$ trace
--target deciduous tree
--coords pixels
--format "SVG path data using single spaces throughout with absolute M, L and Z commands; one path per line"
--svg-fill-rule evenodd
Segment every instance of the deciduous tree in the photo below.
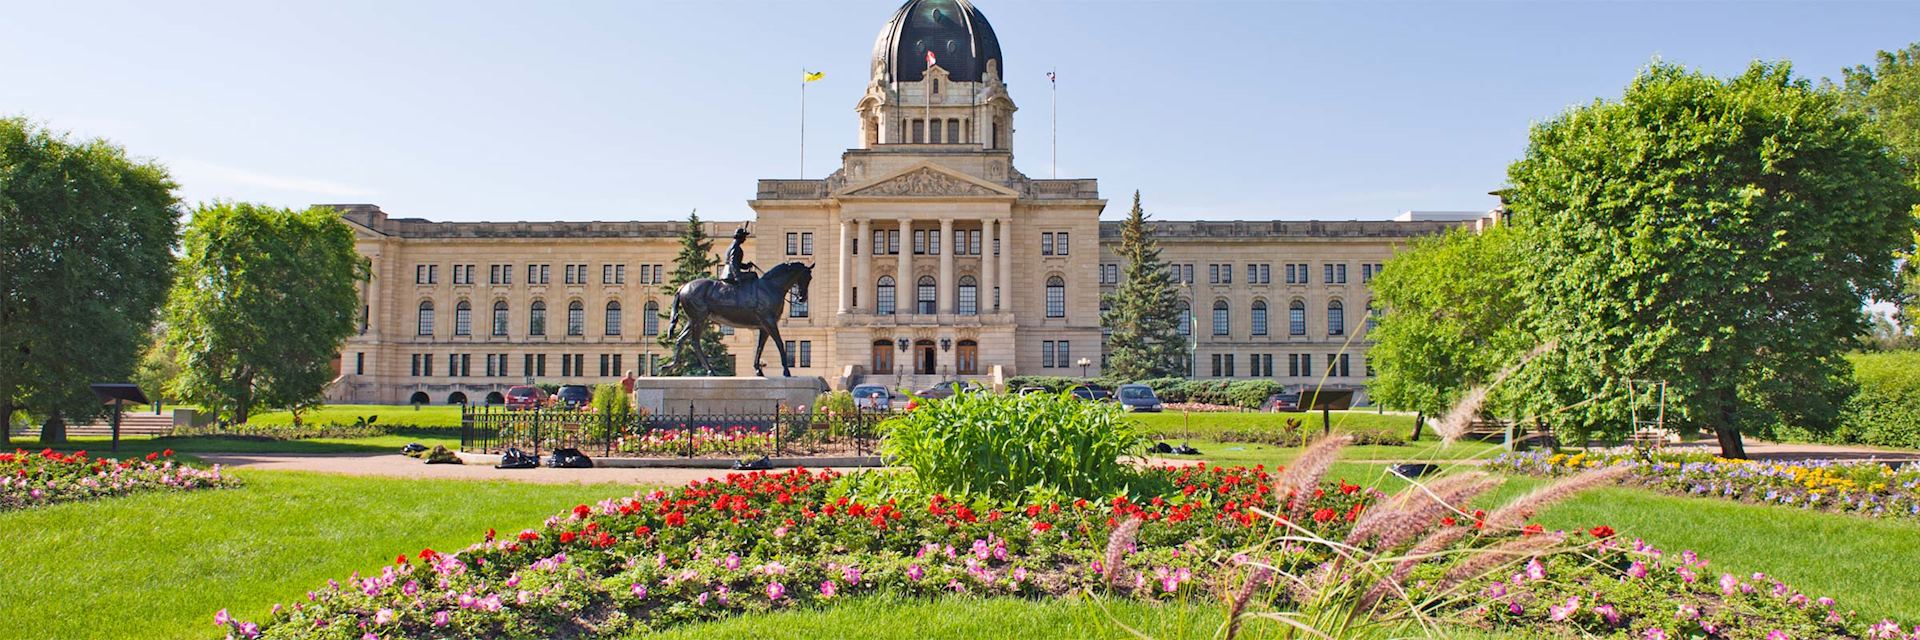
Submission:
M 1897 51 L 1879 51 L 1873 65 L 1861 65 L 1844 71 L 1842 89 L 1851 109 L 1867 117 L 1874 129 L 1904 163 L 1916 186 L 1920 188 L 1920 42 Z M 1901 289 L 1895 299 L 1901 310 L 1902 333 L 1912 336 L 1920 325 L 1920 256 L 1910 250 L 1905 253 Z M 1920 219 L 1920 207 L 1915 207 L 1914 216 Z M 1920 233 L 1916 233 L 1915 241 L 1920 243 Z
M 1383 314 L 1368 336 L 1375 344 L 1366 353 L 1377 375 L 1367 388 L 1370 396 L 1385 406 L 1432 415 L 1443 415 L 1469 388 L 1486 383 L 1521 354 L 1539 344 L 1539 338 L 1524 325 L 1526 303 L 1516 283 L 1525 255 L 1521 254 L 1520 231 L 1505 225 L 1479 233 L 1462 229 L 1418 240 L 1386 262 L 1386 269 L 1373 279 L 1373 301 Z M 1494 398 L 1502 397 L 1504 389 L 1496 387 Z
M 1621 386 L 1631 378 L 1667 380 L 1670 418 L 1716 430 L 1724 456 L 1745 457 L 1741 435 L 1779 424 L 1830 425 L 1849 390 L 1843 350 L 1867 329 L 1861 309 L 1867 299 L 1889 294 L 1894 284 L 1894 255 L 1912 240 L 1915 193 L 1903 168 L 1863 117 L 1847 112 L 1838 92 L 1818 90 L 1783 64 L 1757 63 L 1737 77 L 1722 79 L 1658 62 L 1633 81 L 1620 100 L 1595 102 L 1533 127 L 1527 154 L 1510 168 L 1508 199 L 1515 221 L 1527 227 L 1522 286 L 1533 325 L 1561 346 L 1542 360 L 1552 375 L 1516 378 L 1537 390 L 1524 399 L 1546 411 L 1578 405 L 1552 415 L 1558 421 L 1618 425 L 1628 399 Z
M 1108 364 L 1104 367 L 1106 375 L 1125 380 L 1143 380 L 1184 374 L 1188 360 L 1188 343 L 1178 332 L 1179 314 L 1175 280 L 1161 254 L 1141 205 L 1140 194 L 1136 191 L 1132 208 L 1121 226 L 1121 242 L 1117 252 L 1122 264 L 1120 282 L 1115 291 L 1104 296 L 1109 308 L 1101 320 L 1111 333 L 1107 340 Z
M 13 412 L 25 409 L 50 420 L 42 441 L 63 441 L 62 419 L 89 420 L 102 410 L 87 384 L 129 379 L 172 275 L 179 214 L 173 181 L 159 164 L 130 160 L 121 148 L 103 140 L 76 141 L 17 118 L 0 120 L 0 253 L 0 425 L 11 425 Z M 7 431 L 0 428 L 0 443 L 7 442 Z
M 254 409 L 265 407 L 298 410 L 317 404 L 335 374 L 332 363 L 348 337 L 356 332 L 359 307 L 358 286 L 370 276 L 369 262 L 355 250 L 353 233 L 331 208 L 315 207 L 300 211 L 249 203 L 215 202 L 196 207 L 185 236 L 185 256 L 167 308 L 167 342 L 182 363 L 174 394 L 241 424 Z

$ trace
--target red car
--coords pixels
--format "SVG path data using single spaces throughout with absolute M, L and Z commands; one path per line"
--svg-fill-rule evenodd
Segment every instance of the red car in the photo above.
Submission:
M 540 388 L 526 385 L 512 386 L 505 395 L 505 406 L 509 409 L 535 409 L 545 405 L 548 394 Z

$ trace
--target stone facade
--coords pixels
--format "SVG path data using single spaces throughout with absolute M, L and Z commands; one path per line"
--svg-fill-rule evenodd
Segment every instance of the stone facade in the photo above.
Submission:
M 761 180 L 750 205 L 756 213 L 746 254 L 764 269 L 783 262 L 812 263 L 815 270 L 807 308 L 790 313 L 781 330 L 793 350 L 795 376 L 821 376 L 840 388 L 863 380 L 920 387 L 948 378 L 972 378 L 994 385 L 1015 374 L 1098 375 L 1103 358 L 1099 295 L 1115 285 L 1118 224 L 1099 220 L 1107 204 L 1093 179 L 1030 179 L 1015 168 L 1011 146 L 1015 106 L 1000 75 L 997 41 L 988 58 L 948 60 L 967 74 L 950 74 L 939 63 L 902 75 L 892 66 L 926 57 L 921 38 L 886 38 L 902 28 L 890 21 L 876 52 L 874 77 L 856 105 L 860 142 L 825 179 Z M 363 290 L 365 329 L 347 342 L 330 399 L 337 402 L 486 402 L 525 382 L 594 383 L 614 381 L 630 370 L 649 376 L 666 352 L 655 342 L 673 293 L 661 284 L 672 268 L 682 222 L 570 223 L 454 223 L 390 217 L 374 205 L 335 205 L 358 234 L 358 249 L 373 261 L 374 279 Z M 1407 239 L 1475 221 L 1369 221 L 1154 222 L 1167 261 L 1182 269 L 1183 298 L 1194 310 L 1195 377 L 1271 378 L 1290 384 L 1326 383 L 1364 393 L 1368 280 Z M 725 339 L 740 371 L 749 370 L 754 335 L 743 331 Z M 709 222 L 706 230 L 719 252 L 739 222 Z M 916 15 L 911 0 L 894 19 Z

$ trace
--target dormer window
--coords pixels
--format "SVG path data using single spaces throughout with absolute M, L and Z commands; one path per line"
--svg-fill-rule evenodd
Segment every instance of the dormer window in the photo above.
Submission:
M 930 79 L 931 86 L 930 87 L 930 96 L 941 92 L 939 81 L 938 79 Z

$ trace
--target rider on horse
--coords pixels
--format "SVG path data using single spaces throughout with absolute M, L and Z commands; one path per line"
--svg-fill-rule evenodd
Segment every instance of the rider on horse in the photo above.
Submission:
M 746 226 L 740 226 L 734 233 L 733 240 L 726 252 L 726 263 L 720 280 L 736 286 L 744 286 L 751 283 L 759 277 L 756 271 L 757 265 L 744 261 L 743 243 L 751 235 Z

